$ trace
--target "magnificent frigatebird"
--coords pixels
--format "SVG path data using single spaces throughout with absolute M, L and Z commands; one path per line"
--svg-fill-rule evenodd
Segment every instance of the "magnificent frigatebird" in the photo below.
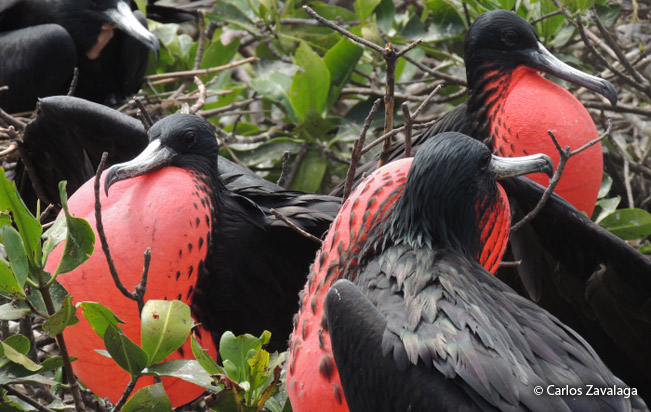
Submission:
M 150 48 L 158 57 L 159 45 L 156 36 L 148 31 L 145 16 L 138 11 L 133 12 L 126 0 L 57 0 L 53 2 L 42 0 L 5 0 L 0 3 L 0 68 L 0 86 L 9 86 L 8 90 L 0 91 L 0 107 L 6 111 L 13 112 L 33 109 L 38 98 L 48 96 L 67 93 L 70 87 L 74 67 L 80 71 L 74 95 L 93 101 L 108 104 L 115 104 L 129 95 L 137 92 L 142 82 Z
M 415 148 L 434 135 L 446 131 L 457 131 L 486 142 L 497 153 L 503 156 L 519 156 L 531 153 L 547 153 L 558 165 L 559 155 L 547 132 L 552 129 L 562 148 L 569 145 L 573 150 L 599 136 L 589 113 L 578 100 L 565 89 L 539 76 L 540 71 L 582 86 L 603 95 L 615 106 L 617 98 L 616 91 L 608 81 L 582 72 L 562 62 L 548 51 L 539 40 L 533 27 L 515 13 L 507 10 L 494 10 L 482 14 L 472 23 L 466 36 L 464 50 L 468 90 L 468 100 L 446 114 L 429 129 L 412 139 Z M 601 145 L 597 144 L 569 161 L 556 192 L 582 211 L 591 216 L 602 180 L 603 168 Z M 404 145 L 400 142 L 393 145 L 390 155 L 391 160 L 404 156 Z M 358 179 L 375 168 L 378 161 L 371 161 L 358 169 Z M 530 177 L 544 186 L 548 180 L 539 174 Z M 341 187 L 332 193 L 341 194 Z
M 510 410 L 648 410 L 639 396 L 537 396 L 540 389 L 547 391 L 550 386 L 588 389 L 587 385 L 624 390 L 629 388 L 609 371 L 584 339 L 553 316 L 522 297 L 482 268 L 477 259 L 483 247 L 479 227 L 482 215 L 504 203 L 498 200 L 504 195 L 495 180 L 510 171 L 509 160 L 491 155 L 486 146 L 459 133 L 446 133 L 427 141 L 416 156 L 399 199 L 381 207 L 370 202 L 372 213 L 362 213 L 373 197 L 366 194 L 382 189 L 396 191 L 384 184 L 405 172 L 390 165 L 378 170 L 360 185 L 343 206 L 319 252 L 302 297 L 302 303 L 290 345 L 288 388 L 294 410 L 347 410 L 346 402 L 351 411 Z M 512 175 L 544 170 L 540 165 L 522 169 Z M 547 172 L 551 171 L 551 162 L 547 160 Z
M 127 288 L 132 289 L 139 282 L 144 249 L 151 246 L 152 256 L 146 299 L 179 299 L 191 304 L 193 317 L 204 327 L 202 343 L 215 354 L 208 332 L 216 342 L 224 331 L 259 334 L 265 329 L 272 332 L 269 350 L 284 350 L 291 327 L 291 320 L 298 307 L 297 295 L 304 282 L 318 245 L 269 215 L 268 210 L 273 207 L 303 229 L 318 237 L 325 231 L 340 205 L 338 198 L 287 191 L 237 167 L 217 168 L 218 147 L 214 133 L 208 122 L 195 116 L 178 114 L 166 117 L 148 130 L 149 144 L 140 155 L 130 161 L 112 166 L 103 176 L 104 192 L 101 197 L 104 225 L 116 266 Z M 77 302 L 87 300 L 97 301 L 111 307 L 126 324 L 123 331 L 137 341 L 140 327 L 134 303 L 119 295 L 113 286 L 102 251 L 98 251 L 78 269 L 57 278 Z M 129 380 L 128 373 L 119 370 L 113 362 L 94 351 L 104 345 L 83 319 L 80 324 L 65 330 L 70 353 L 79 358 L 74 366 L 79 378 L 97 394 L 117 400 Z M 68 201 L 71 213 L 87 219 L 95 229 L 93 181 L 81 187 Z M 176 381 L 168 391 L 174 405 L 181 405 L 199 395 L 203 389 Z M 62 249 L 58 249 L 49 257 L 47 270 L 54 268 Z M 192 356 L 187 345 L 176 357 Z

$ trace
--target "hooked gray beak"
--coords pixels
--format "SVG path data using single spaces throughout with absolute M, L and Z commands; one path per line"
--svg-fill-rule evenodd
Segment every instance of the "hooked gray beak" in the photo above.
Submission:
M 123 0 L 118 0 L 116 8 L 109 9 L 104 12 L 115 26 L 119 29 L 135 39 L 153 51 L 157 60 L 158 60 L 160 51 L 157 37 L 146 28 L 136 17 L 127 2 Z
M 139 176 L 156 171 L 170 165 L 172 158 L 177 154 L 174 150 L 166 146 L 162 146 L 159 140 L 155 139 L 135 158 L 127 162 L 114 165 L 107 170 L 104 185 L 105 194 L 108 196 L 108 190 L 113 184 L 119 181 Z
M 546 174 L 551 177 L 554 171 L 552 159 L 547 154 L 536 154 L 527 156 L 509 158 L 492 155 L 489 167 L 490 171 L 498 178 L 514 177 L 532 173 L 541 172 Z
M 606 80 L 600 78 L 583 72 L 568 65 L 557 58 L 552 54 L 539 42 L 537 49 L 529 49 L 521 50 L 520 53 L 524 54 L 528 62 L 528 66 L 589 89 L 607 98 L 614 108 L 617 103 L 617 93 L 612 84 Z

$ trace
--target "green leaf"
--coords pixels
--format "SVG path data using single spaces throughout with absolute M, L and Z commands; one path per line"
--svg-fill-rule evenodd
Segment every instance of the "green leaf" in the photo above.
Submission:
M 72 295 L 65 298 L 60 309 L 43 324 L 43 331 L 52 337 L 61 334 L 66 327 L 80 323 L 75 313 L 76 309 L 72 302 Z
M 247 361 L 249 351 L 256 352 L 262 348 L 263 344 L 260 339 L 248 334 L 242 335 L 237 337 L 231 332 L 227 331 L 221 337 L 219 345 L 219 353 L 223 361 L 224 365 L 229 377 L 237 382 L 241 382 L 247 380 L 249 368 Z M 234 368 L 227 368 L 227 360 Z
M 612 198 L 607 198 L 598 200 L 596 204 L 595 209 L 593 212 L 592 220 L 598 224 L 607 216 L 614 212 L 621 201 L 621 197 L 619 196 Z
M 8 293 L 12 296 L 21 299 L 25 299 L 25 292 L 15 275 L 13 271 L 0 260 L 0 290 Z
M 41 241 L 42 227 L 38 220 L 32 215 L 18 194 L 15 184 L 6 178 L 4 169 L 0 167 L 0 212 L 11 211 L 13 220 L 23 241 L 29 257 L 36 263 L 40 264 L 41 253 L 40 248 Z
M 4 343 L 10 346 L 14 349 L 19 353 L 23 355 L 27 355 L 30 349 L 31 345 L 27 337 L 19 334 L 15 335 L 11 335 L 6 340 L 5 338 Z M 1 352 L 0 356 L 4 356 L 4 352 Z
M 117 328 L 118 323 L 126 323 L 119 318 L 107 307 L 95 302 L 82 302 L 79 306 L 81 307 L 83 315 L 88 321 L 91 327 L 97 334 L 100 338 L 104 339 L 106 329 L 110 326 Z
M 49 255 L 55 248 L 58 244 L 66 239 L 67 233 L 67 229 L 65 216 L 61 215 L 56 219 L 54 223 L 43 235 L 44 240 L 43 245 L 43 261 L 46 262 Z
M 292 83 L 292 78 L 287 75 L 274 70 L 275 71 L 269 71 L 252 79 L 251 84 L 252 88 L 264 97 L 277 101 L 285 108 L 291 117 L 295 117 L 296 116 L 288 93 Z
M 131 340 L 120 330 L 113 326 L 108 326 L 105 331 L 104 338 L 104 342 L 107 350 L 116 363 L 122 368 L 134 376 L 138 375 L 147 366 L 148 358 L 147 353 Z
M 137 391 L 125 404 L 121 410 L 123 412 L 161 412 L 172 411 L 171 403 L 166 393 L 162 383 L 158 383 L 143 388 Z
M 269 359 L 270 355 L 265 349 L 261 349 L 256 352 L 254 356 L 248 359 L 248 363 L 250 367 L 251 382 L 254 390 L 260 387 L 269 377 L 268 373 Z
M 39 371 L 42 367 L 35 363 L 25 355 L 21 353 L 6 342 L 0 342 L 3 351 L 5 356 L 12 362 L 20 365 L 26 369 L 33 372 Z
M 214 385 L 213 379 L 199 363 L 197 360 L 173 360 L 156 364 L 148 367 L 142 371 L 143 375 L 163 377 L 175 377 L 190 382 L 207 389 L 214 391 L 218 390 L 218 387 Z
M 199 364 L 205 369 L 208 374 L 212 375 L 221 374 L 225 374 L 225 371 L 215 361 L 200 345 L 193 333 L 191 337 L 191 347 L 193 355 Z
M 610 4 L 606 6 L 598 4 L 595 4 L 595 8 L 598 16 L 602 23 L 607 27 L 611 27 L 616 23 L 621 11 L 621 6 L 617 4 Z
M 303 159 L 303 160 L 291 189 L 312 193 L 316 192 L 319 188 L 324 177 L 327 166 L 327 161 L 325 157 L 315 150 L 310 150 Z
M 29 308 L 25 307 L 20 307 L 15 303 L 7 303 L 0 306 L 0 320 L 16 320 L 22 318 L 25 314 L 29 312 Z
M 226 45 L 225 46 L 218 37 L 204 52 L 202 59 L 200 68 L 205 69 L 224 65 L 230 62 L 236 54 L 240 44 L 240 38 L 235 39 Z
M 609 175 L 605 174 L 604 174 L 601 186 L 600 187 L 598 194 L 598 199 L 601 199 L 605 197 L 608 193 L 609 192 L 613 182 L 613 180 Z
M 330 86 L 330 74 L 324 62 L 305 42 L 302 41 L 296 52 L 296 63 L 299 67 L 293 78 L 290 90 L 289 98 L 293 108 L 297 116 L 301 121 L 305 119 L 306 113 L 311 109 L 321 115 L 325 107 Z
M 9 259 L 10 267 L 20 286 L 23 287 L 28 276 L 29 272 L 29 266 L 27 254 L 20 234 L 11 226 L 6 226 L 0 227 L 0 235 L 2 238 L 6 253 Z
M 379 3 L 380 5 L 380 0 L 355 0 L 354 5 L 354 9 L 357 16 L 359 20 L 363 22 L 366 18 L 370 16 L 375 8 Z
M 187 339 L 194 324 L 191 314 L 190 307 L 181 301 L 149 300 L 145 305 L 141 314 L 141 344 L 143 349 L 149 356 L 148 366 L 159 362 L 183 345 Z
M 382 29 L 385 33 L 389 32 L 392 26 L 396 11 L 394 1 L 392 0 L 381 0 L 379 4 L 375 9 L 377 16 L 377 23 Z
M 69 211 L 67 204 L 67 195 L 65 190 L 66 182 L 59 182 L 59 192 L 62 206 L 66 221 L 67 231 L 66 242 L 62 256 L 54 275 L 68 272 L 74 269 L 87 260 L 94 250 L 95 236 L 94 232 L 90 225 L 86 220 L 72 216 Z
M 363 53 L 363 48 L 356 44 L 346 38 L 342 38 L 339 42 L 334 45 L 324 56 L 323 60 L 330 74 L 331 85 L 326 106 L 330 108 L 339 97 L 341 91 L 348 82 L 359 60 Z
M 625 240 L 632 240 L 641 239 L 651 235 L 651 214 L 642 209 L 632 208 L 634 209 L 621 209 L 617 210 L 603 219 L 599 224 L 606 229 L 617 236 Z
M 63 358 L 59 356 L 56 357 L 48 358 L 42 362 L 42 370 L 41 368 L 40 373 L 42 373 L 53 370 L 57 369 L 63 366 L 64 364 Z M 72 357 L 71 360 L 75 360 L 78 358 Z

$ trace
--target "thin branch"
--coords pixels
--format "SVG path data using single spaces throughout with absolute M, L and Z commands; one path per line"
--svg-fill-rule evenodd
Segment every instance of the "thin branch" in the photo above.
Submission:
M 383 141 L 392 137 L 399 133 L 403 132 L 405 129 L 404 125 L 397 128 L 381 136 L 377 139 L 365 146 L 362 150 L 362 154 L 366 153 L 379 144 L 383 142 Z M 439 119 L 437 119 L 423 123 L 413 125 L 413 129 L 424 129 L 432 127 Z
M 194 61 L 193 66 L 193 70 L 197 70 L 200 68 L 205 48 L 205 43 L 207 35 L 205 25 L 205 13 L 201 10 L 197 17 L 198 21 L 198 27 L 199 37 L 197 50 Z M 189 85 L 190 83 L 189 79 L 186 79 L 179 87 L 169 98 L 173 100 L 177 97 L 181 95 Z
M 2 387 L 7 393 L 16 397 L 20 399 L 33 407 L 37 410 L 41 412 L 55 412 L 55 411 L 43 405 L 26 395 L 16 390 L 9 385 L 3 385 Z
M 246 107 L 256 100 L 260 100 L 257 97 L 253 97 L 242 101 L 229 104 L 229 105 L 214 109 L 202 111 L 198 111 L 196 114 L 199 116 L 204 118 L 227 112 L 234 109 L 238 109 Z
M 532 26 L 542 21 L 557 15 L 562 14 L 562 12 L 561 10 L 558 10 L 551 12 L 539 17 L 529 22 Z
M 289 170 L 289 160 L 291 156 L 291 152 L 288 150 L 283 153 L 283 158 L 281 172 L 279 179 L 278 179 L 276 184 L 281 187 L 285 187 L 284 186 Z
M 622 157 L 624 178 L 624 184 L 627 197 L 628 208 L 634 208 L 634 200 L 632 192 L 630 170 L 630 161 L 628 156 L 624 148 L 615 139 L 611 142 Z
M 519 260 L 515 261 L 503 261 L 498 264 L 499 269 L 500 268 L 507 267 L 517 267 L 521 265 L 522 264 L 522 260 Z
M 25 299 L 24 301 L 32 312 L 45 319 L 49 319 L 50 317 L 51 316 L 38 310 L 29 299 Z
M 421 111 L 425 108 L 444 85 L 440 84 L 441 85 L 437 85 L 434 89 L 419 106 L 415 111 L 413 115 L 413 118 L 418 118 L 418 115 L 419 117 Z
M 393 128 L 393 119 L 395 100 L 394 92 L 395 86 L 395 67 L 397 58 L 397 54 L 391 43 L 387 43 L 383 55 L 386 65 L 386 74 L 384 102 L 385 115 L 384 118 L 384 133 L 390 132 Z M 392 139 L 388 139 L 383 142 L 383 146 L 379 157 L 378 166 L 379 168 L 388 162 L 389 153 Z
M 194 82 L 197 87 L 199 92 L 199 96 L 195 103 L 189 108 L 189 113 L 194 114 L 202 108 L 205 103 L 206 97 L 206 88 L 202 81 L 196 75 L 194 78 Z
M 250 57 L 248 58 L 224 65 L 207 69 L 193 70 L 173 72 L 150 75 L 146 79 L 152 81 L 153 85 L 163 84 L 156 81 L 161 80 L 166 80 L 171 79 L 172 82 L 179 78 L 199 76 L 205 76 L 210 74 L 220 72 L 235 67 L 254 62 L 260 60 L 256 57 Z
M 379 108 L 382 99 L 376 99 L 364 123 L 359 137 L 355 140 L 351 156 L 351 162 L 347 172 L 347 176 L 344 184 L 343 201 L 347 199 L 350 194 L 358 165 L 362 154 L 362 149 L 366 135 L 372 121 L 375 117 Z
M 638 107 L 626 106 L 618 104 L 616 107 L 612 107 L 610 103 L 592 102 L 583 102 L 584 106 L 587 108 L 602 110 L 607 110 L 619 113 L 628 113 L 641 115 L 651 117 L 651 110 L 646 108 Z
M 105 151 L 102 155 L 101 160 L 96 173 L 94 182 L 95 208 L 96 227 L 99 236 L 103 252 L 107 261 L 110 273 L 115 285 L 122 294 L 129 299 L 137 301 L 137 296 L 129 291 L 122 283 L 116 270 L 114 262 L 111 256 L 102 220 L 101 211 L 101 207 L 99 187 L 100 179 L 101 175 L 104 171 L 108 155 Z
M 12 153 L 18 149 L 18 143 L 16 142 L 11 142 L 9 146 L 5 149 L 1 151 L 0 152 L 0 157 L 3 157 L 8 155 Z
M 25 129 L 26 125 L 25 123 L 7 113 L 2 109 L 0 107 L 0 118 L 8 124 L 14 126 L 17 130 L 21 131 Z
M 404 157 L 411 157 L 412 140 L 411 139 L 412 135 L 413 119 L 409 111 L 407 103 L 403 101 L 402 108 L 405 119 L 405 142 Z
M 149 114 L 147 109 L 142 101 L 142 98 L 138 97 L 135 97 L 134 100 L 139 109 L 139 117 L 146 131 L 151 127 L 154 123 L 150 115 Z
M 532 211 L 511 227 L 511 233 L 512 233 L 518 230 L 525 224 L 533 219 L 543 208 L 553 193 L 554 189 L 558 185 L 566 164 L 569 159 L 604 139 L 610 135 L 611 131 L 611 122 L 608 118 L 608 127 L 604 134 L 589 142 L 574 151 L 570 151 L 569 145 L 562 149 L 561 147 L 552 131 L 548 129 L 548 134 L 552 140 L 560 156 L 559 162 L 555 172 L 550 180 L 549 184 L 542 196 Z
M 363 95 L 369 95 L 374 96 L 381 97 L 385 96 L 385 92 L 378 90 L 370 88 L 343 88 L 341 92 L 342 95 L 350 94 Z M 394 93 L 394 97 L 398 99 L 417 102 L 421 102 L 423 99 L 417 96 L 408 95 L 399 93 Z
M 135 388 L 136 383 L 138 379 L 138 377 L 136 377 L 131 379 L 129 383 L 125 389 L 117 404 L 116 403 L 114 407 L 111 412 L 118 412 L 120 411 Z
M 396 50 L 395 55 L 396 59 L 401 57 L 406 53 L 414 48 L 423 42 L 423 38 L 419 38 L 405 47 L 405 48 L 399 51 Z
M 79 73 L 78 66 L 73 69 L 73 76 L 66 96 L 70 96 L 74 95 L 78 83 Z
M 144 259 L 143 270 L 140 283 L 136 286 L 134 295 L 135 294 L 137 298 L 139 313 L 142 313 L 145 304 L 144 299 L 148 278 L 148 274 L 150 266 L 151 258 L 151 249 L 149 246 L 144 253 Z
M 268 27 L 262 19 L 258 19 L 256 24 L 261 33 L 266 44 L 271 52 L 280 60 L 286 63 L 292 63 L 291 59 L 286 56 L 282 55 L 273 43 L 270 34 L 271 29 Z
M 297 226 L 287 218 L 273 208 L 269 210 L 275 217 L 283 222 L 289 226 L 293 230 L 305 237 L 319 244 L 323 243 L 320 239 L 313 235 L 305 231 Z
M 606 42 L 617 56 L 618 60 L 629 74 L 638 82 L 648 89 L 649 87 L 648 81 L 641 76 L 640 73 L 635 70 L 615 40 L 607 30 L 606 30 L 598 16 L 593 5 L 591 8 L 591 18 L 595 23 L 599 31 L 602 35 Z
M 311 8 L 308 6 L 303 6 L 303 8 L 307 13 L 318 21 L 322 24 L 340 33 L 346 37 L 356 42 L 372 49 L 382 54 L 384 53 L 384 48 L 376 44 L 362 38 L 348 31 L 336 24 L 322 17 Z

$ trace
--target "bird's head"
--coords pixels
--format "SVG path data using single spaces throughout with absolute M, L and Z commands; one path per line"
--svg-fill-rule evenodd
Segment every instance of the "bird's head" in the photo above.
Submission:
M 166 117 L 153 125 L 148 132 L 149 144 L 137 157 L 127 162 L 114 165 L 107 170 L 104 186 L 107 195 L 110 186 L 121 180 L 143 175 L 170 166 L 199 170 L 206 172 L 217 169 L 217 163 L 219 148 L 211 125 L 206 121 L 194 115 L 174 114 Z
M 80 53 L 88 55 L 92 53 L 95 59 L 100 54 L 102 49 L 111 37 L 105 35 L 109 30 L 118 29 L 153 51 L 157 59 L 159 55 L 159 43 L 157 37 L 146 28 L 146 19 L 140 13 L 140 22 L 126 0 L 57 0 L 59 21 L 71 35 Z
M 489 207 L 498 201 L 497 179 L 516 176 L 537 172 L 542 172 L 552 175 L 553 165 L 549 156 L 542 154 L 513 158 L 504 158 L 492 155 L 487 146 L 472 138 L 456 132 L 445 132 L 427 140 L 419 149 L 413 161 L 403 193 L 396 205 L 390 223 L 391 227 L 388 232 L 393 241 L 403 241 L 415 246 L 435 246 L 451 248 L 474 258 L 480 246 L 479 241 L 478 207 Z
M 603 79 L 583 72 L 572 67 L 561 61 L 549 52 L 540 41 L 532 25 L 512 11 L 502 10 L 493 10 L 482 14 L 473 22 L 469 29 L 465 42 L 464 55 L 468 84 L 471 89 L 475 88 L 485 70 L 495 70 L 506 71 L 515 69 L 517 66 L 524 65 L 587 88 L 604 96 L 615 106 L 617 101 L 617 93 L 611 83 Z

